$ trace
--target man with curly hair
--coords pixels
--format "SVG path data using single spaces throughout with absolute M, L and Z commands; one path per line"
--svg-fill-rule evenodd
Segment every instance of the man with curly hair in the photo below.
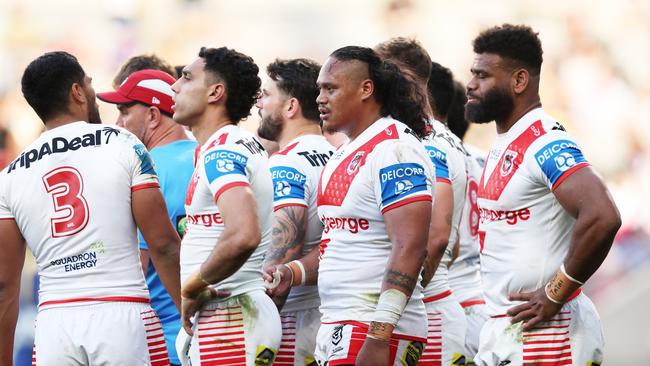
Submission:
M 581 287 L 598 268 L 606 256 L 621 222 L 617 208 L 602 180 L 589 165 L 575 140 L 568 135 L 562 125 L 542 109 L 539 94 L 542 48 L 538 35 L 528 26 L 506 24 L 491 28 L 479 34 L 473 41 L 475 57 L 471 70 L 472 78 L 467 86 L 466 118 L 479 123 L 496 122 L 497 136 L 488 156 L 478 189 L 480 220 L 481 269 L 487 310 L 491 317 L 485 324 L 481 333 L 476 363 L 480 365 L 590 365 L 601 364 L 603 357 L 603 335 L 598 315 L 590 299 L 581 291 Z
M 238 123 L 248 116 L 259 95 L 261 81 L 258 76 L 258 67 L 250 57 L 231 49 L 221 48 L 201 48 L 197 59 L 183 69 L 182 75 L 171 88 L 175 92 L 174 121 L 191 128 L 199 144 L 195 157 L 195 169 L 185 197 L 187 224 L 181 247 L 181 314 L 183 329 L 191 336 L 179 350 L 181 359 L 189 357 L 193 365 L 209 361 L 220 363 L 255 365 L 269 365 L 276 356 L 281 337 L 280 319 L 275 305 L 265 293 L 261 272 L 263 256 L 271 238 L 273 194 L 273 186 L 266 153 L 257 139 L 239 127 Z M 184 341 L 180 334 L 176 344 Z

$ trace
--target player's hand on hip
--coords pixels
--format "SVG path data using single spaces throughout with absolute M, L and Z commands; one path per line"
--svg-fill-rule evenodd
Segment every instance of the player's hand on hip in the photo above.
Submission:
M 512 317 L 511 322 L 513 324 L 524 321 L 522 331 L 528 331 L 534 328 L 538 323 L 550 320 L 555 315 L 559 312 L 563 305 L 555 303 L 549 300 L 546 294 L 544 287 L 535 291 L 527 293 L 525 292 L 513 293 L 508 296 L 511 301 L 524 301 L 524 303 L 510 308 L 507 312 L 508 316 Z
M 181 322 L 185 331 L 188 335 L 193 336 L 193 329 L 192 331 L 193 324 L 191 320 L 193 316 L 197 315 L 202 305 L 207 302 L 214 299 L 224 298 L 230 296 L 230 291 L 219 290 L 209 287 L 194 297 L 181 297 Z M 195 317 L 194 322 L 199 320 Z
M 367 366 L 371 365 L 376 366 L 389 366 L 390 356 L 389 342 L 375 339 L 367 337 L 362 346 L 356 359 L 355 366 Z

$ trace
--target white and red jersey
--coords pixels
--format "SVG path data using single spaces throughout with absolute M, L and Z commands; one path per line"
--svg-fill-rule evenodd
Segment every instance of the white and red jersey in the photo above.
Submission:
M 382 118 L 374 123 L 353 140 L 336 151 L 323 171 L 318 190 L 318 212 L 324 227 L 322 239 L 318 283 L 323 323 L 351 321 L 370 322 L 374 314 L 392 247 L 382 215 L 391 209 L 417 201 L 432 201 L 434 169 L 420 141 L 405 124 L 390 118 Z M 395 330 L 396 334 L 416 336 L 422 339 L 426 338 L 427 323 L 419 280 Z
M 15 220 L 22 234 L 35 257 L 40 278 L 39 300 L 40 307 L 73 305 L 89 301 L 135 301 L 148 302 L 149 296 L 140 264 L 138 242 L 131 204 L 131 192 L 143 188 L 158 187 L 158 182 L 149 153 L 139 140 L 126 130 L 117 127 L 81 122 L 75 122 L 46 131 L 23 151 L 19 157 L 0 173 L 0 219 Z
M 317 188 L 321 173 L 324 167 L 335 149 L 322 135 L 304 135 L 296 138 L 269 159 L 269 163 L 274 186 L 274 211 L 287 206 L 302 206 L 307 208 L 307 228 L 305 234 L 302 254 L 304 255 L 320 243 L 323 227 L 318 216 L 317 203 Z M 304 310 L 316 307 L 320 304 L 317 286 L 301 286 L 293 287 L 282 311 L 295 311 Z
M 424 146 L 435 168 L 436 183 L 451 184 L 453 195 L 453 209 L 451 229 L 447 248 L 433 277 L 423 292 L 425 298 L 435 298 L 449 293 L 450 288 L 448 280 L 448 266 L 452 258 L 452 250 L 458 238 L 458 231 L 465 199 L 467 183 L 466 152 L 460 139 L 456 136 L 443 124 L 436 120 L 431 120 L 432 133 L 423 140 Z
M 211 287 L 230 291 L 232 297 L 256 289 L 264 290 L 261 270 L 263 257 L 271 238 L 272 220 L 272 184 L 267 155 L 259 141 L 251 134 L 235 125 L 227 125 L 216 131 L 197 151 L 194 173 L 188 187 L 185 202 L 187 222 L 186 231 L 182 240 L 180 257 L 181 271 L 181 281 L 185 281 L 190 275 L 196 272 L 218 244 L 225 227 L 217 202 L 220 195 L 229 189 L 240 186 L 250 187 L 254 194 L 257 204 L 257 213 L 261 227 L 261 243 L 240 269 L 228 278 Z
M 508 294 L 521 291 L 530 292 L 544 286 L 559 269 L 568 251 L 575 219 L 568 214 L 558 202 L 553 192 L 566 178 L 576 171 L 588 165 L 575 141 L 564 131 L 563 127 L 544 112 L 540 107 L 524 115 L 507 133 L 498 135 L 489 153 L 479 186 L 478 199 L 480 214 L 481 272 L 488 313 L 492 315 L 500 315 L 516 303 L 508 300 Z
M 479 245 L 479 238 L 478 234 L 480 213 L 478 207 L 478 184 L 480 180 L 486 157 L 485 153 L 470 145 L 463 144 L 468 155 L 466 160 L 468 169 L 467 192 L 459 227 L 459 251 L 458 256 L 450 267 L 448 276 L 450 285 L 454 294 L 459 302 L 478 301 L 483 299 L 480 274 Z

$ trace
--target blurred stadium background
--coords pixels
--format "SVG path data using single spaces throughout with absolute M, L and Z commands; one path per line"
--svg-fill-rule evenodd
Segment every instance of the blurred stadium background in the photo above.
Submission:
M 75 1 L 1 0 L 0 5 L 0 89 L 0 168 L 12 159 L 41 132 L 42 124 L 23 99 L 20 90 L 20 77 L 25 66 L 34 58 L 46 51 L 63 49 L 76 55 L 93 81 L 96 91 L 109 90 L 114 73 L 127 58 L 136 54 L 155 53 L 174 65 L 186 64 L 195 59 L 201 46 L 227 46 L 251 55 L 262 69 L 275 58 L 307 57 L 321 62 L 336 48 L 351 44 L 370 46 L 394 36 L 415 36 L 428 50 L 434 60 L 450 68 L 460 82 L 467 82 L 472 58 L 471 41 L 483 28 L 502 23 L 526 23 L 540 33 L 544 49 L 541 95 L 545 109 L 562 122 L 583 147 L 586 157 L 605 178 L 623 216 L 623 225 L 606 262 L 586 286 L 602 317 L 606 340 L 605 365 L 650 365 L 650 208 L 650 123 L 650 2 L 646 0 L 594 1 L 532 0 L 456 1 L 432 0 L 277 0 L 273 1 L 145 0 L 103 0 Z M 21 298 L 21 316 L 17 333 L 17 366 L 30 364 L 34 314 L 34 264 L 31 258 L 26 261 Z M 494 136 L 494 125 L 472 126 L 467 141 L 487 150 Z M 104 123 L 114 123 L 117 113 L 113 106 L 98 101 Z M 259 121 L 254 110 L 244 126 L 254 129 Z

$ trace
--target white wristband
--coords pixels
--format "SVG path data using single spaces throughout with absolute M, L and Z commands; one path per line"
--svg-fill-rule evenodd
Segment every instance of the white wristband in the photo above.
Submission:
M 571 281 L 580 285 L 584 285 L 584 282 L 582 282 L 567 274 L 564 263 L 563 265 L 562 263 L 560 269 L 565 276 Z
M 372 321 L 387 323 L 396 326 L 405 308 L 409 298 L 402 292 L 396 289 L 389 289 L 382 292 L 380 295 Z

